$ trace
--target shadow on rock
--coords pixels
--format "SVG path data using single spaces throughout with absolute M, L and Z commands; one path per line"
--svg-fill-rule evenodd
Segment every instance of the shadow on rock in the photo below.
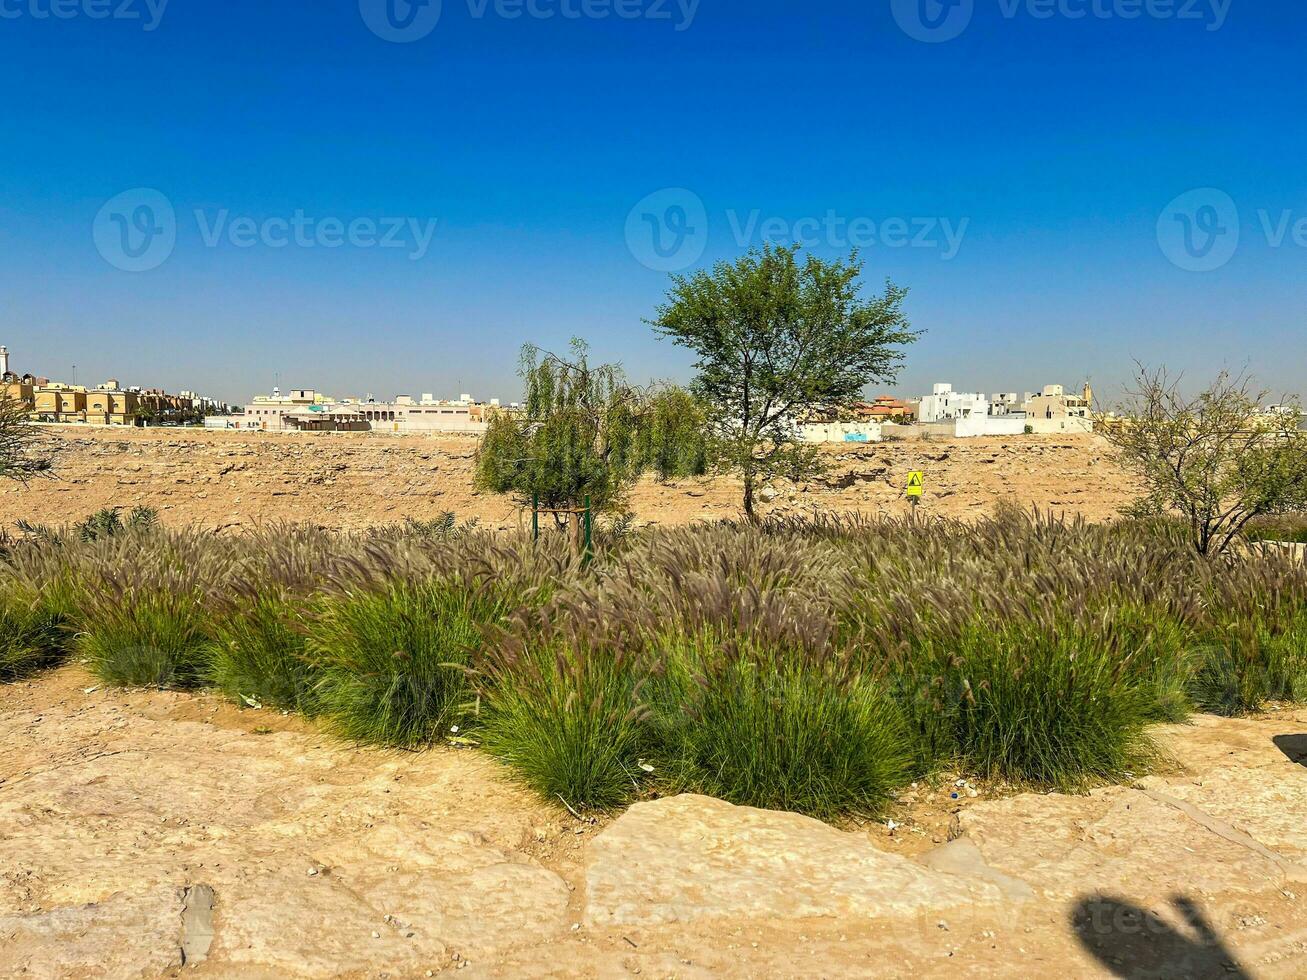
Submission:
M 1297 734 L 1295 735 L 1283 735 L 1275 736 L 1273 740 L 1275 745 L 1292 761 L 1300 765 L 1307 766 L 1307 734 Z
M 1117 976 L 1131 980 L 1169 980 L 1173 978 L 1251 978 L 1218 936 L 1202 912 L 1190 898 L 1174 896 L 1169 902 L 1188 928 L 1184 933 L 1152 912 L 1125 901 L 1102 895 L 1082 899 L 1072 911 L 1072 926 L 1081 944 L 1108 970 Z

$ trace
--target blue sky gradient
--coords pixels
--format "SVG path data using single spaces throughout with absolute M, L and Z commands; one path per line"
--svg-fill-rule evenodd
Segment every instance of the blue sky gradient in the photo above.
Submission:
M 0 334 L 18 369 L 97 384 L 110 375 L 132 383 L 199 389 L 238 401 L 279 384 L 348 393 L 517 396 L 516 354 L 524 340 L 561 348 L 572 334 L 587 337 L 599 358 L 621 360 L 636 379 L 688 378 L 688 358 L 644 324 L 667 289 L 667 272 L 641 263 L 649 244 L 629 241 L 627 220 L 637 202 L 665 188 L 685 189 L 704 211 L 689 214 L 697 240 L 690 269 L 741 254 L 768 220 L 782 239 L 805 217 L 878 230 L 862 252 L 871 289 L 887 276 L 912 288 L 907 312 L 927 334 L 912 350 L 896 391 L 912 395 L 943 379 L 969 390 L 1022 390 L 1091 378 L 1110 398 L 1137 358 L 1203 376 L 1245 365 L 1277 392 L 1307 389 L 1307 140 L 1305 136 L 1307 5 L 1288 0 L 956 0 L 784 3 L 777 0 L 626 0 L 622 19 L 605 0 L 534 0 L 544 20 L 505 0 L 445 0 L 428 35 L 393 44 L 367 27 L 374 0 L 300 2 L 113 0 L 105 6 L 139 18 L 91 16 L 105 0 L 0 0 L 0 78 L 6 94 L 0 152 Z M 159 191 L 175 211 L 175 246 L 155 268 L 129 273 L 102 254 L 105 202 L 140 187 Z M 319 223 L 402 219 L 401 247 L 273 245 L 295 214 Z M 959 35 L 933 44 L 909 36 L 920 2 Z M 812 250 L 828 257 L 847 250 L 848 238 L 806 223 Z M 1176 235 L 1192 222 L 1214 247 L 1177 255 Z M 894 220 L 901 219 L 924 247 L 897 243 Z M 427 249 L 410 229 L 437 222 Z M 964 231 L 953 255 L 940 228 Z M 680 212 L 655 211 L 672 235 Z M 241 248 L 238 219 L 254 241 Z

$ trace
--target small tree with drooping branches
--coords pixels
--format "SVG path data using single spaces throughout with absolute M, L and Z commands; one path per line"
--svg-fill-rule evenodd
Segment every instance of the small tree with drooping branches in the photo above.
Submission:
M 568 358 L 528 345 L 523 348 L 521 370 L 525 385 L 524 411 L 498 413 L 491 417 L 478 454 L 475 480 L 479 489 L 520 496 L 525 503 L 536 497 L 544 510 L 579 509 L 588 498 L 595 513 L 614 512 L 623 506 L 628 489 L 642 473 L 653 468 L 662 479 L 704 472 L 703 433 L 694 421 L 699 410 L 688 394 L 671 386 L 643 389 L 631 384 L 618 364 L 591 365 L 585 343 L 574 339 Z M 566 523 L 565 515 L 555 515 L 559 525 Z
M 1187 521 L 1193 546 L 1202 555 L 1220 555 L 1227 551 L 1251 521 L 1260 516 L 1290 513 L 1307 507 L 1307 434 L 1302 429 L 1302 412 L 1295 406 L 1282 406 L 1270 411 L 1264 408 L 1269 393 L 1256 389 L 1248 376 L 1223 373 L 1208 388 L 1191 397 L 1182 394 L 1179 378 L 1172 378 L 1165 368 L 1151 369 L 1139 365 L 1133 385 L 1114 417 L 1100 417 L 1100 429 L 1117 454 L 1119 462 L 1139 479 L 1149 501 L 1159 510 L 1177 512 Z

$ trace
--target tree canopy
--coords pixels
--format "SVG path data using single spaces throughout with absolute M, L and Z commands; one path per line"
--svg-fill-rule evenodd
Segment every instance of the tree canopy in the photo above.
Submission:
M 491 418 L 478 455 L 476 477 L 478 487 L 494 492 L 518 494 L 527 500 L 537 495 L 542 507 L 550 509 L 576 508 L 588 497 L 593 509 L 601 513 L 621 508 L 630 485 L 646 470 L 653 469 L 662 479 L 704 472 L 703 432 L 694 419 L 703 415 L 687 392 L 668 386 L 644 389 L 631 385 L 619 365 L 590 365 L 587 345 L 576 339 L 567 358 L 527 345 L 522 351 L 521 373 L 525 386 L 524 411 L 495 413 Z
M 1134 385 L 1114 417 L 1100 417 L 1102 432 L 1117 451 L 1119 461 L 1141 481 L 1149 502 L 1159 510 L 1177 512 L 1188 522 L 1193 545 L 1202 555 L 1226 552 L 1249 522 L 1262 515 L 1281 514 L 1307 507 L 1307 433 L 1302 432 L 1302 412 L 1291 405 L 1267 412 L 1264 408 L 1268 393 L 1254 389 L 1251 379 L 1225 373 L 1199 394 L 1187 397 L 1165 368 L 1152 370 L 1139 366 Z
M 780 474 L 800 478 L 821 469 L 819 453 L 797 441 L 797 425 L 817 411 L 838 409 L 859 398 L 868 384 L 892 382 L 904 358 L 903 347 L 918 338 L 901 310 L 907 290 L 887 280 L 883 294 L 862 297 L 862 263 L 855 251 L 846 259 L 827 261 L 808 255 L 800 262 L 798 246 L 769 246 L 688 276 L 675 276 L 665 304 L 659 307 L 652 323 L 656 331 L 697 354 L 692 391 L 708 406 L 707 425 L 717 467 L 741 473 L 744 484 L 743 510 L 754 519 L 754 495 L 759 483 Z

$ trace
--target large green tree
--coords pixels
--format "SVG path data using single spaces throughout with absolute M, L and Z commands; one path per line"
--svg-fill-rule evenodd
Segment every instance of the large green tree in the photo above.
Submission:
M 900 308 L 907 291 L 887 281 L 883 294 L 863 297 L 861 278 L 863 265 L 855 251 L 846 259 L 827 261 L 807 254 L 801 261 L 798 246 L 767 247 L 689 276 L 673 276 L 673 286 L 652 324 L 659 333 L 696 352 L 697 376 L 691 389 L 710 407 L 707 421 L 717 467 L 740 474 L 744 483 L 743 507 L 749 519 L 756 519 L 754 498 L 759 485 L 779 474 L 801 479 L 822 469 L 820 454 L 797 441 L 797 423 L 817 411 L 837 410 L 860 397 L 868 384 L 892 382 L 903 359 L 903 347 L 917 338 Z
M 537 496 L 542 507 L 550 509 L 578 508 L 588 497 L 596 512 L 619 510 L 631 485 L 645 470 L 654 469 L 662 479 L 704 472 L 704 439 L 702 429 L 688 424 L 701 412 L 686 391 L 666 386 L 645 389 L 632 385 L 617 364 L 590 365 L 586 344 L 574 339 L 569 357 L 560 356 L 529 345 L 523 348 L 521 371 L 525 386 L 524 411 L 493 414 L 477 455 L 476 482 L 479 489 L 519 495 L 525 502 Z

